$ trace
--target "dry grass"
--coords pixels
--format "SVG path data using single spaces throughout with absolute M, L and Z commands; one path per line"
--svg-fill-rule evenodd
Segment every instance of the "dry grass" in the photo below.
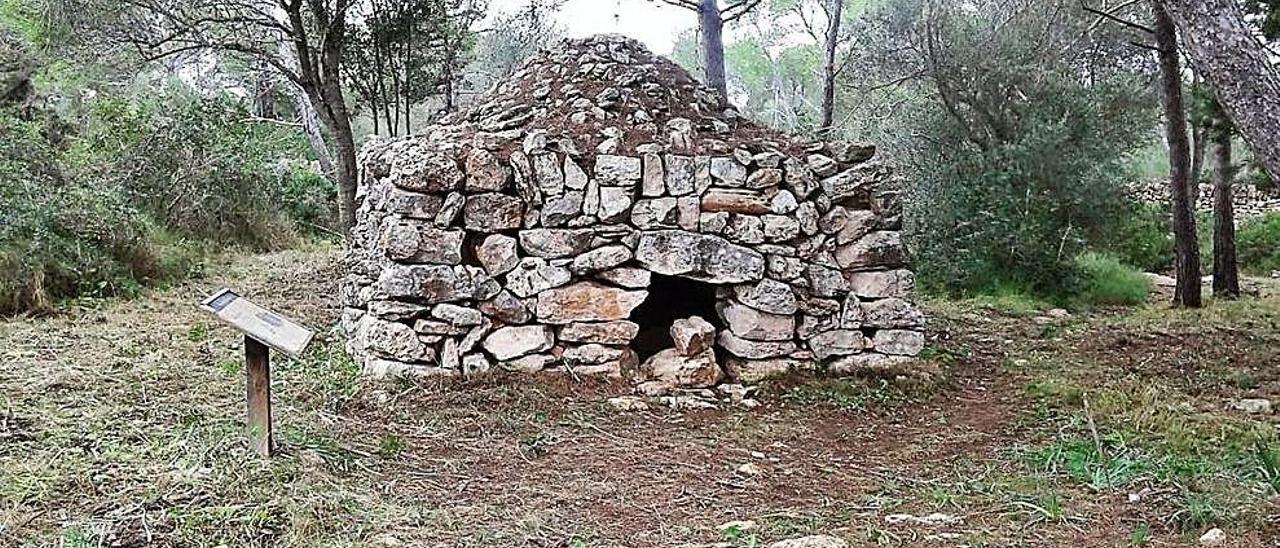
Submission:
M 1193 543 L 1203 515 L 1217 520 L 1240 546 L 1269 546 L 1277 540 L 1275 493 L 1221 452 L 1195 453 L 1215 468 L 1197 477 L 1126 476 L 1128 483 L 1097 486 L 1052 456 L 1079 447 L 1057 443 L 1082 439 L 1080 394 L 1090 395 L 1092 413 L 1114 459 L 1086 463 L 1082 470 L 1104 470 L 1121 456 L 1152 460 L 1170 451 L 1159 441 L 1194 440 L 1215 426 L 1234 425 L 1227 433 L 1265 431 L 1268 421 L 1223 411 L 1223 401 L 1246 394 L 1280 395 L 1273 366 L 1280 346 L 1273 323 L 1280 301 L 1271 296 L 1197 315 L 1152 309 L 1075 318 L 1049 325 L 969 304 L 934 303 L 934 359 L 949 374 L 940 386 L 875 380 L 775 384 L 763 409 L 678 413 L 663 409 L 621 415 L 603 403 L 622 386 L 552 379 L 533 385 L 499 377 L 458 383 L 380 383 L 358 377 L 332 328 L 338 255 L 327 251 L 236 258 L 206 280 L 48 318 L 0 323 L 0 546 L 668 546 L 726 541 L 743 547 L 809 532 L 837 534 L 857 545 L 1116 546 L 1147 538 L 1157 546 Z M 240 432 L 243 401 L 238 337 L 194 308 L 195 300 L 224 284 L 326 331 L 306 358 L 276 363 L 275 398 L 280 457 L 267 462 L 249 456 Z M 957 515 L 959 523 L 933 526 L 890 523 L 890 514 Z M 761 528 L 727 537 L 715 526 L 732 519 L 756 519 Z M 1111 435 L 1136 447 L 1129 454 L 1115 451 Z M 750 461 L 762 472 L 751 476 L 735 470 Z M 1140 503 L 1128 503 L 1128 492 L 1147 490 Z M 1192 382 L 1186 371 L 1219 371 Z M 1165 390 L 1153 398 L 1139 388 L 1152 386 Z M 1165 396 L 1192 409 L 1162 405 Z

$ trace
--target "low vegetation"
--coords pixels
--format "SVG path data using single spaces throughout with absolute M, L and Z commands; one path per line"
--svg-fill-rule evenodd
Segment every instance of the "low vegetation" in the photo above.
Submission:
M 142 286 L 183 278 L 200 272 L 206 254 L 233 247 L 260 250 L 284 248 L 332 220 L 333 185 L 308 165 L 306 142 L 291 128 L 251 120 L 243 106 L 220 93 L 205 97 L 179 81 L 154 85 L 147 94 L 119 93 L 106 89 L 58 109 L 43 105 L 49 100 L 32 94 L 23 103 L 0 106 L 0 273 L 0 315 L 49 309 L 57 300 L 74 297 L 135 294 Z M 4 42 L 5 53 L 13 58 L 23 53 L 13 42 Z
M 1268 276 L 1280 270 L 1280 212 L 1276 212 L 1243 222 L 1237 233 L 1237 248 L 1241 269 L 1246 272 L 1262 276 Z
M 1233 546 L 1262 547 L 1275 543 L 1279 443 L 1269 417 L 1234 410 L 1234 401 L 1280 388 L 1276 370 L 1280 297 L 1271 283 L 1263 296 L 1199 311 L 1169 311 L 1162 305 L 1116 308 L 1045 320 L 1048 303 L 1012 298 L 925 302 L 932 324 L 926 378 L 912 372 L 872 378 L 780 380 L 764 386 L 758 410 L 617 412 L 603 402 L 620 387 L 563 378 L 523 384 L 499 377 L 464 381 L 385 382 L 361 377 L 343 350 L 340 334 L 325 329 L 306 358 L 275 360 L 278 457 L 268 462 L 250 458 L 240 427 L 243 401 L 239 335 L 189 305 L 211 287 L 235 285 L 311 325 L 325 325 L 338 305 L 333 299 L 338 249 L 240 257 L 217 266 L 210 278 L 147 291 L 139 299 L 88 301 L 74 315 L 0 322 L 0 384 L 7 399 L 0 422 L 0 528 L 0 544 L 17 546 L 180 545 L 186 546 L 449 545 L 659 546 L 719 542 L 745 548 L 805 534 L 834 534 L 856 545 L 912 546 L 945 540 L 948 545 L 1191 545 L 1209 527 L 1224 528 Z M 29 370 L 46 372 L 33 383 Z

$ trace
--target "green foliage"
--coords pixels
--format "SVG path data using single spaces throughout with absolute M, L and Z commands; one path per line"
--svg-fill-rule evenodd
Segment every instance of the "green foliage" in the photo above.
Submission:
M 317 184 L 314 177 L 277 164 L 282 156 L 305 157 L 307 144 L 294 131 L 271 124 L 251 122 L 243 106 L 223 97 L 204 98 L 175 85 L 143 98 L 103 97 L 89 104 L 84 132 L 68 153 L 68 165 L 99 185 L 118 190 L 141 209 L 185 236 L 223 243 L 244 244 L 258 249 L 277 248 L 289 243 L 295 235 L 280 211 L 295 211 L 316 219 Z
M 138 284 L 166 279 L 185 274 L 192 269 L 199 254 L 185 242 L 173 237 L 126 201 L 120 194 L 108 192 L 67 179 L 58 164 L 59 150 L 50 142 L 46 123 L 25 120 L 10 110 L 0 110 L 0 313 L 48 306 L 51 297 L 127 293 L 136 290 Z
M 1127 156 L 1147 138 L 1154 114 L 1146 101 L 1146 83 L 1134 74 L 1116 71 L 1111 60 L 1062 56 L 1081 33 L 1071 30 L 1088 23 L 1074 19 L 1046 22 L 1050 8 L 1019 10 L 1010 15 L 1000 2 L 978 1 L 972 9 L 925 10 L 918 2 L 902 0 L 886 16 L 886 40 L 920 40 L 912 30 L 926 17 L 937 36 L 930 38 L 938 51 L 917 54 L 929 59 L 913 61 L 887 51 L 882 65 L 937 67 L 905 94 L 897 150 L 915 187 L 906 203 L 907 230 L 923 288 L 961 294 L 982 292 L 1010 284 L 1040 295 L 1058 295 L 1071 292 L 1079 282 L 1073 259 L 1110 232 L 1129 207 L 1122 191 Z
M 1166 207 L 1150 204 L 1139 204 L 1130 213 L 1122 216 L 1122 220 L 1101 241 L 1098 246 L 1124 263 L 1148 272 L 1161 272 L 1171 267 L 1174 257 L 1174 244 L 1169 226 L 1169 215 Z
M 281 158 L 305 158 L 309 148 L 296 131 L 286 126 L 251 121 L 241 105 L 229 97 L 206 97 L 177 82 L 158 87 L 139 77 L 123 87 L 89 93 L 77 88 L 74 100 L 50 101 L 38 93 L 28 95 L 17 105 L 0 107 L 0 314 L 48 308 L 56 299 L 130 294 L 145 286 L 199 273 L 206 248 L 241 244 L 257 249 L 280 247 L 295 240 L 294 220 L 319 226 L 329 223 L 335 191 L 332 184 L 306 167 L 285 161 Z M 7 39 L 3 51 L 19 63 L 35 66 L 22 43 Z M 61 73 L 44 71 L 36 81 L 57 78 Z M 12 22 L 11 2 L 4 5 L 6 21 Z
M 1113 257 L 1091 252 L 1087 252 L 1076 258 L 1076 267 L 1081 276 L 1081 286 L 1077 298 L 1081 303 L 1097 305 L 1134 305 L 1144 303 L 1150 291 L 1150 282 L 1143 274 Z
M 1238 262 L 1241 269 L 1247 272 L 1264 276 L 1280 269 L 1280 213 L 1271 213 L 1264 216 L 1251 219 L 1242 223 L 1238 230 L 1236 239 Z

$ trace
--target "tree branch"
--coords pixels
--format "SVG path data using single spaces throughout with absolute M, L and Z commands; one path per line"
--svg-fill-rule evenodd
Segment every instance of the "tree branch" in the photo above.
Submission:
M 698 4 L 692 0 L 649 0 L 652 2 L 664 3 L 669 5 L 697 11 L 698 7 Z
M 1087 12 L 1096 15 L 1100 17 L 1149 34 L 1155 34 L 1154 29 L 1141 24 L 1124 19 L 1112 13 L 1096 9 L 1089 6 L 1085 0 L 1081 0 L 1079 5 Z M 1131 4 L 1123 4 L 1115 9 L 1122 9 Z
M 725 24 L 732 22 L 740 18 L 750 12 L 762 2 L 762 0 L 742 0 L 744 1 L 729 6 L 721 10 L 722 20 Z

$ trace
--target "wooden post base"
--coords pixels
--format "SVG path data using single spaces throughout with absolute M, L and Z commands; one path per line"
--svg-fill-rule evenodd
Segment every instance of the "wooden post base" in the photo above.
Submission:
M 269 347 L 246 334 L 244 341 L 247 379 L 246 388 L 247 414 L 248 418 L 247 427 L 250 448 L 262 457 L 270 457 L 273 451 Z

